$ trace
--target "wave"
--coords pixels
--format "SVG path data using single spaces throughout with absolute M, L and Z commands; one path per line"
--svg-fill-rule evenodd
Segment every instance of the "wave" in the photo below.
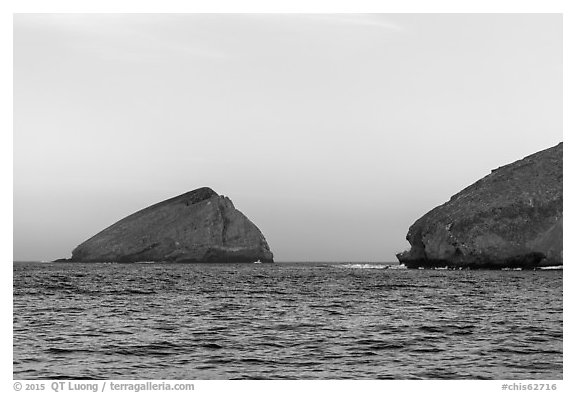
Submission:
M 265 269 L 238 269 L 235 265 L 214 270 L 211 266 L 158 266 L 153 269 L 133 269 L 124 264 L 113 268 L 81 265 L 39 265 L 34 269 L 16 264 L 13 277 L 13 379 L 135 379 L 185 379 L 191 377 L 209 379 L 251 379 L 265 377 L 275 379 L 412 379 L 416 378 L 459 379 L 562 379 L 563 335 L 562 269 L 531 273 L 492 271 L 465 272 L 408 270 L 394 261 L 349 261 L 322 261 L 310 265 L 293 263 Z
M 332 265 L 330 266 L 334 267 L 348 269 L 381 269 L 402 270 L 407 268 L 403 265 L 388 265 L 384 264 L 366 263 L 356 263 L 354 264 Z

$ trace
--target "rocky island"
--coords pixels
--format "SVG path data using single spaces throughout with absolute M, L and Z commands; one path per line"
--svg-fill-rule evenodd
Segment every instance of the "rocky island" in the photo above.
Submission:
M 77 262 L 224 262 L 231 263 L 248 262 L 273 262 L 273 255 L 262 233 L 246 216 L 236 209 L 229 198 L 219 195 L 210 188 L 204 187 L 150 206 L 124 218 L 77 246 L 72 252 L 72 257 L 64 261 Z
M 425 214 L 410 227 L 406 238 L 411 246 L 410 250 L 397 254 L 398 260 L 409 268 L 428 267 L 473 268 L 530 268 L 563 265 L 563 143 L 556 146 L 531 155 L 513 163 L 494 170 L 490 174 L 451 197 L 449 201 Z

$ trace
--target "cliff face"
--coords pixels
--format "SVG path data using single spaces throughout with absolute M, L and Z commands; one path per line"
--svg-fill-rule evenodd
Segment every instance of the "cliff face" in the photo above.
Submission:
M 185 262 L 254 262 L 259 260 L 263 262 L 273 262 L 273 255 L 262 233 L 248 218 L 235 208 L 231 200 L 224 196 L 220 196 L 209 188 L 201 188 L 150 206 L 115 223 L 73 249 L 71 261 L 84 262 L 127 262 L 150 261 Z
M 492 173 L 453 196 L 449 201 L 429 212 L 414 223 L 409 229 L 407 236 L 411 249 L 397 255 L 399 261 L 409 267 L 431 267 L 438 266 L 484 268 L 519 267 L 528 268 L 540 266 L 562 265 L 563 235 L 563 143 L 492 171 Z

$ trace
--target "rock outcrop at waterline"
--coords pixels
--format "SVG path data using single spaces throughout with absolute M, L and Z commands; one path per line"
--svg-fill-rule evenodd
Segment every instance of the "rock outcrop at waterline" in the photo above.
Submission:
M 504 267 L 523 268 L 562 265 L 563 238 L 563 143 L 494 170 L 488 175 L 455 195 L 447 202 L 424 215 L 410 227 L 406 238 L 411 246 L 410 250 L 398 254 L 397 258 L 408 267 L 439 267 L 500 268 Z
M 273 255 L 262 233 L 249 219 L 236 209 L 229 198 L 219 195 L 209 188 L 201 188 L 156 204 L 139 211 L 117 222 L 76 247 L 68 261 L 77 262 L 139 262 L 143 261 L 184 262 L 256 262 L 273 262 Z

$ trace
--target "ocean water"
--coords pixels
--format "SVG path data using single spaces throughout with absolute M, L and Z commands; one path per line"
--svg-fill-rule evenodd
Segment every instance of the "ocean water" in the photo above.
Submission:
M 562 379 L 563 334 L 562 271 L 486 271 L 408 270 L 388 268 L 380 264 L 291 263 L 223 265 L 209 264 L 62 264 L 14 263 L 13 379 L 399 379 Z

